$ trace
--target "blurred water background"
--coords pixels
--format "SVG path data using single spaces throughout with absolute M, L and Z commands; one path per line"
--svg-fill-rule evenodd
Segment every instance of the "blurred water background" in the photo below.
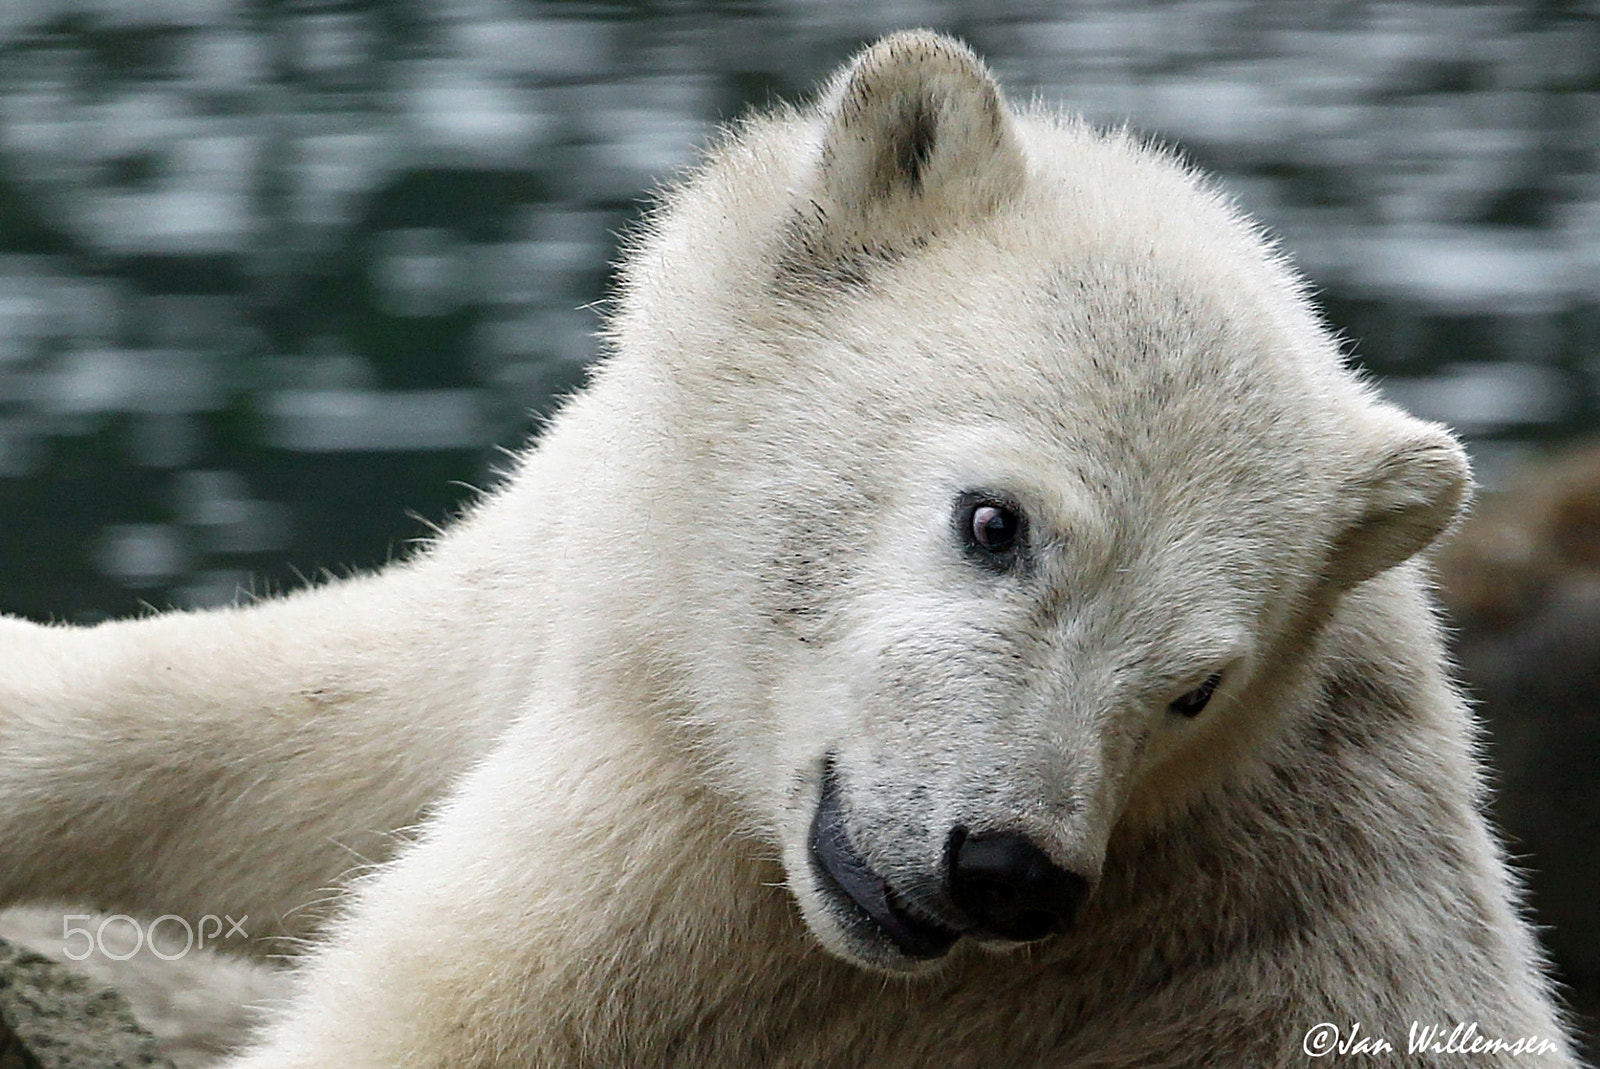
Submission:
M 1285 239 L 1358 356 L 1399 400 L 1468 434 L 1486 481 L 1529 446 L 1596 429 L 1600 349 L 1600 3 L 1453 3 L 1239 0 L 1102 3 L 966 0 L 567 3 L 518 0 L 385 0 L 349 4 L 223 0 L 2 0 L 0 21 L 0 611 L 84 621 L 149 605 L 206 605 L 296 582 L 296 574 L 380 563 L 490 477 L 497 447 L 521 442 L 554 395 L 580 381 L 616 241 L 652 185 L 686 162 L 714 126 L 751 106 L 802 94 L 861 43 L 886 30 L 924 24 L 959 32 L 985 54 L 1016 97 L 1035 93 L 1180 144 Z

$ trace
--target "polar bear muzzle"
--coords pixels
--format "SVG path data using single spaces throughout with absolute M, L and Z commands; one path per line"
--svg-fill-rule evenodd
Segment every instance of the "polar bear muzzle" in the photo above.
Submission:
M 836 911 L 847 915 L 839 919 L 844 927 L 870 939 L 878 932 L 885 936 L 908 958 L 926 960 L 941 957 L 959 939 L 962 932 L 913 912 L 882 876 L 878 875 L 854 848 L 847 829 L 837 779 L 830 764 L 825 774 L 817 809 L 811 826 L 809 852 L 821 887 L 835 899 Z
M 809 852 L 820 885 L 831 898 L 844 927 L 873 942 L 885 937 L 907 958 L 926 961 L 944 955 L 964 933 L 987 941 L 1030 942 L 1070 929 L 1092 889 L 1090 881 L 1057 865 L 1027 837 L 1014 831 L 971 832 L 959 825 L 951 831 L 945 852 L 943 885 L 934 893 L 941 903 L 915 901 L 898 891 L 864 859 L 853 844 L 846 823 L 838 780 L 829 764 L 810 831 Z M 952 909 L 960 915 L 961 921 L 932 919 L 934 912 L 948 918 Z

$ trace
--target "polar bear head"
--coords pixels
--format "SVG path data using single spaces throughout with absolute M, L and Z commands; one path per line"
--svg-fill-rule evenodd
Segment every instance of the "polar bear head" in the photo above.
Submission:
M 1065 931 L 1097 883 L 1113 833 L 1132 822 L 1159 820 L 1244 767 L 1276 735 L 1316 631 L 1353 592 L 1382 584 L 1456 519 L 1470 486 L 1464 452 L 1448 433 L 1385 404 L 1350 371 L 1280 256 L 1223 198 L 1168 154 L 1046 111 L 1011 108 L 982 64 L 960 43 L 921 31 L 885 38 L 844 69 L 813 107 L 746 123 L 670 199 L 629 255 L 610 377 L 632 377 L 652 412 L 651 545 L 673 544 L 658 582 L 686 601 L 649 619 L 669 629 L 689 681 L 671 688 L 714 753 L 719 787 L 737 796 L 778 849 L 807 925 L 830 951 L 870 968 L 917 970 L 963 938 L 1004 947 Z

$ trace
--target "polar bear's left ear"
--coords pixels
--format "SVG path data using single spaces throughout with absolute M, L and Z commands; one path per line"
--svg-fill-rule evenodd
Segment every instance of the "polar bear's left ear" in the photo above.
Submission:
M 1472 483 L 1467 457 L 1460 443 L 1444 428 L 1392 412 L 1397 418 L 1387 426 L 1381 443 L 1367 454 L 1362 471 L 1346 482 L 1346 493 L 1355 500 L 1356 516 L 1332 547 L 1328 579 L 1338 586 L 1346 589 L 1405 561 L 1434 542 L 1458 520 L 1470 499 Z
M 1025 163 L 998 85 L 980 60 L 961 42 L 930 31 L 891 34 L 867 49 L 837 77 L 822 102 L 826 122 L 819 165 L 807 194 L 811 211 L 800 221 L 805 252 L 827 259 L 891 253 L 944 229 L 987 214 L 1022 187 Z

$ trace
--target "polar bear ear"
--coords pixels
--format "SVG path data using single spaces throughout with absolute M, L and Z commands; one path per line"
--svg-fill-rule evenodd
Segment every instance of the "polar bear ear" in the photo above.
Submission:
M 837 76 L 821 103 L 826 122 L 818 168 L 807 194 L 799 230 L 804 254 L 826 263 L 868 256 L 889 256 L 942 230 L 990 213 L 1022 186 L 1025 162 L 997 83 L 973 52 L 955 39 L 923 30 L 891 34 L 867 49 Z
M 1390 428 L 1383 443 L 1368 454 L 1363 471 L 1346 482 L 1346 492 L 1357 504 L 1357 516 L 1334 543 L 1328 578 L 1341 588 L 1349 588 L 1411 558 L 1439 538 L 1461 516 L 1470 498 L 1472 483 L 1467 457 L 1461 444 L 1444 428 L 1401 415 Z

